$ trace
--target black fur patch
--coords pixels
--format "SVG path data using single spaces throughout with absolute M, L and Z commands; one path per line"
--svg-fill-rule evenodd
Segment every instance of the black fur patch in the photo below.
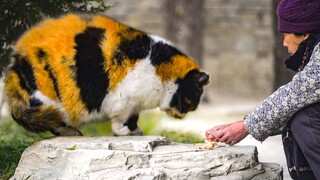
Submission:
M 195 75 L 200 72 L 196 70 L 193 70 L 188 73 L 183 79 L 178 79 L 175 84 L 178 84 L 178 88 L 172 99 L 170 103 L 170 107 L 174 107 L 182 113 L 187 113 L 187 112 L 195 110 L 198 105 L 200 101 L 200 98 L 203 92 L 203 87 L 198 85 L 194 78 Z
M 31 99 L 30 97 L 29 103 L 31 107 L 40 106 L 43 104 L 40 100 L 34 97 L 32 97 Z
M 29 124 L 28 124 L 22 120 L 20 120 L 20 117 L 16 117 L 15 114 L 16 113 L 11 112 L 11 115 L 14 120 L 20 125 L 26 128 L 27 129 L 31 129 L 27 127 L 29 127 Z
M 19 78 L 20 86 L 25 90 L 31 95 L 33 92 L 33 91 L 37 90 L 37 85 L 36 87 L 34 72 L 31 65 L 30 64 L 25 58 L 18 55 L 14 55 L 13 57 L 15 60 L 13 66 L 9 69 L 11 70 L 17 73 L 17 74 Z
M 40 130 L 44 127 L 40 127 L 41 125 L 38 126 L 41 128 L 35 127 L 33 123 L 29 123 L 30 121 L 34 121 L 31 116 L 32 114 L 37 113 L 39 112 L 39 108 L 35 107 L 30 107 L 25 110 L 25 113 L 21 114 L 16 114 L 11 111 L 11 114 L 13 118 L 18 124 L 22 126 L 26 129 L 30 131 L 37 132 L 42 132 L 45 130 Z M 26 121 L 27 120 L 29 121 Z
M 147 56 L 150 50 L 150 38 L 146 35 L 140 35 L 142 36 L 138 36 L 137 38 L 130 41 L 122 41 L 119 47 L 121 52 L 124 53 L 125 56 L 131 60 L 143 59 L 144 58 Z
M 159 42 L 153 45 L 152 44 L 151 61 L 152 65 L 157 66 L 163 63 L 170 62 L 172 57 L 176 55 L 183 55 L 179 50 L 167 44 L 161 43 L 163 42 Z
M 59 100 L 61 100 L 60 94 L 57 82 L 57 79 L 54 75 L 52 71 L 52 70 L 51 66 L 47 64 L 45 67 L 45 70 L 48 72 L 49 76 L 53 83 L 54 87 L 54 89 Z
M 37 52 L 37 56 L 40 63 L 41 63 L 43 59 L 47 57 L 47 55 L 45 51 L 41 49 L 40 48 Z
M 80 95 L 90 113 L 94 110 L 100 111 L 100 107 L 104 97 L 108 93 L 107 89 L 109 85 L 109 81 L 108 76 L 104 69 L 104 64 L 105 60 L 100 46 L 101 42 L 104 37 L 105 30 L 99 28 L 89 27 L 82 33 L 76 35 L 75 40 L 76 46 L 74 47 L 76 51 L 75 59 L 76 61 L 76 75 L 77 85 L 80 89 Z
M 132 116 L 128 119 L 124 125 L 124 126 L 128 126 L 128 127 L 130 131 L 134 131 L 138 126 L 137 127 L 137 122 L 139 117 L 138 115 L 134 115 Z
M 134 61 L 145 58 L 149 53 L 150 49 L 150 45 L 151 41 L 150 37 L 145 34 L 142 33 L 139 37 L 138 35 L 135 39 L 129 41 L 125 39 L 121 39 L 120 46 L 119 44 L 119 49 L 115 51 L 114 59 L 118 65 L 121 65 L 124 59 L 128 59 L 132 61 Z M 119 35 L 120 37 L 124 36 L 120 34 L 127 33 L 132 33 L 129 31 L 136 31 L 135 29 L 129 28 L 123 32 L 120 32 Z

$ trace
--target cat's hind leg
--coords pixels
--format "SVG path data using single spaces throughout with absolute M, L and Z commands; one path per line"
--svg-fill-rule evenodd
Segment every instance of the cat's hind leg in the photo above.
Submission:
M 139 118 L 139 115 L 134 115 L 130 117 L 129 117 L 127 121 L 124 124 L 124 126 L 127 126 L 130 131 L 130 135 L 143 135 L 143 133 L 141 129 L 139 127 L 137 123 Z
M 138 115 L 134 115 L 132 116 L 131 116 L 124 122 L 118 119 L 112 119 L 112 121 L 111 121 L 113 133 L 117 136 L 139 135 L 143 135 L 143 134 L 142 130 L 138 127 L 137 122 L 139 117 Z
M 83 135 L 80 130 L 77 129 L 69 126 L 59 126 L 61 127 L 57 127 L 51 130 L 51 134 L 52 133 L 57 136 L 81 136 Z

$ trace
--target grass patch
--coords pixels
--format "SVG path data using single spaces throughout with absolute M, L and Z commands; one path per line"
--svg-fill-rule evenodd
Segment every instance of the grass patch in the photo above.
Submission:
M 0 179 L 9 179 L 14 173 L 16 167 L 24 150 L 36 141 L 50 135 L 50 133 L 38 134 L 30 133 L 26 131 L 21 127 L 18 126 L 14 121 L 10 119 L 0 120 L 0 175 Z
M 193 133 L 183 132 L 185 133 L 179 133 L 175 131 L 172 131 L 162 130 L 158 132 L 157 135 L 161 136 L 166 137 L 172 141 L 173 142 L 177 142 L 189 144 L 202 143 L 204 142 L 204 139 L 199 137 Z
M 25 130 L 21 127 L 16 124 L 11 118 L 0 120 L 0 179 L 8 179 L 13 175 L 16 168 L 19 162 L 21 155 L 25 149 L 37 141 L 47 137 L 54 136 L 50 133 L 43 133 L 39 134 L 31 133 Z M 179 133 L 175 131 L 170 131 L 164 130 L 159 128 L 159 123 L 162 117 L 166 116 L 164 112 L 150 111 L 145 111 L 140 114 L 140 118 L 138 122 L 139 126 L 143 131 L 145 135 L 156 135 L 166 137 L 174 142 L 189 143 L 196 143 L 203 142 L 203 139 L 200 139 L 197 135 L 190 133 Z M 109 121 L 107 122 L 96 123 L 92 123 L 82 126 L 80 129 L 84 136 L 111 136 L 112 134 L 111 125 Z

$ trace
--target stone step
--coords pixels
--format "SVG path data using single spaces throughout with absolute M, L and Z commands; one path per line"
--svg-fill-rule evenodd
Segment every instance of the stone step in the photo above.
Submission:
M 172 142 L 168 138 L 157 136 L 131 136 L 129 137 L 56 137 L 39 141 L 28 148 L 23 153 L 18 166 L 12 179 L 109 179 L 115 180 L 119 179 L 123 180 L 136 179 L 218 179 L 281 179 L 282 175 L 282 169 L 279 165 L 270 163 L 259 163 L 257 156 L 257 150 L 255 146 L 230 146 L 222 145 L 212 150 L 197 150 L 194 144 L 184 144 Z

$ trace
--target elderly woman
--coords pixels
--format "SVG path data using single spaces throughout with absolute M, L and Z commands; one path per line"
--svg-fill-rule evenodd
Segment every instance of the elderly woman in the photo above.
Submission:
M 277 9 L 278 19 L 278 30 L 284 34 L 283 44 L 288 50 L 290 56 L 286 61 L 287 67 L 292 69 L 297 72 L 292 81 L 276 90 L 273 94 L 263 101 L 263 103 L 241 121 L 214 127 L 206 131 L 206 136 L 208 140 L 217 140 L 232 145 L 236 144 L 249 134 L 259 141 L 263 141 L 268 137 L 275 134 L 280 130 L 284 130 L 284 144 L 286 144 L 286 140 L 294 141 L 294 144 L 290 146 L 290 155 L 286 152 L 288 168 L 292 178 L 311 179 L 320 179 L 320 42 L 320 0 L 282 0 L 279 4 Z M 297 165 L 291 154 L 293 153 L 301 155 L 304 160 L 306 165 Z M 296 176 L 290 172 L 295 171 Z M 310 166 L 314 173 L 310 172 Z M 288 148 L 285 145 L 285 152 Z

